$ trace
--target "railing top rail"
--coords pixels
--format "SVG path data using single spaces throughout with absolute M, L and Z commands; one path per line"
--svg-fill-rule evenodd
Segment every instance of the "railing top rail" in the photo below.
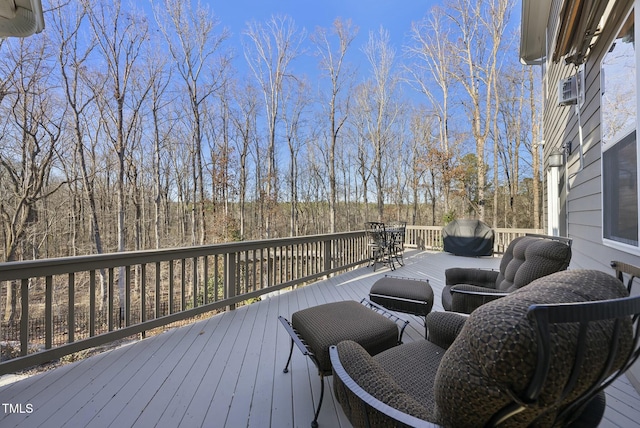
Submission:
M 316 235 L 311 235 L 296 237 L 276 238 L 264 240 L 243 241 L 213 244 L 198 246 L 147 250 L 65 257 L 0 263 L 0 281 L 15 280 L 100 269 L 107 269 L 138 264 L 151 263 L 190 258 L 202 256 L 218 255 L 308 243 L 321 242 L 336 239 L 341 239 L 361 236 L 365 231 L 353 231 L 332 234 Z

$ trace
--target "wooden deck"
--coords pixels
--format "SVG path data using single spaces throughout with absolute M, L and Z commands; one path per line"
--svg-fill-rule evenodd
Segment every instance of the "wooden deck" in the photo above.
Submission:
M 328 302 L 348 299 L 359 300 L 366 296 L 373 282 L 388 272 L 386 268 L 372 272 L 371 268 L 362 268 L 304 287 L 180 328 L 105 353 L 0 387 L 0 426 L 5 427 L 77 427 L 81 426 L 102 427 L 113 426 L 206 427 L 309 427 L 320 389 L 319 378 L 312 363 L 295 349 L 289 374 L 282 373 L 289 347 L 289 338 L 276 319 L 278 315 L 287 316 L 300 309 Z M 405 257 L 406 265 L 393 273 L 401 276 L 429 278 L 435 294 L 434 310 L 441 310 L 440 298 L 445 268 L 456 265 L 487 267 L 498 267 L 498 258 L 461 258 L 446 254 L 409 251 Z M 640 427 L 640 398 L 625 377 L 608 388 L 608 407 L 601 427 Z M 334 398 L 329 383 L 319 418 L 320 427 L 351 427 Z M 419 340 L 424 334 L 421 320 L 412 317 L 404 341 Z

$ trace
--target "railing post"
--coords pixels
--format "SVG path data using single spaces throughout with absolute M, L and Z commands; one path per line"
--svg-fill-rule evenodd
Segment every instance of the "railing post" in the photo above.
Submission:
M 324 268 L 323 266 L 324 272 L 328 273 L 332 267 L 332 240 L 325 240 L 324 243 Z

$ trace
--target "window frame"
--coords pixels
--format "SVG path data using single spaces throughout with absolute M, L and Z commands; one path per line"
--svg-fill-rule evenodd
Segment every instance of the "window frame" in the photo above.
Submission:
M 603 98 L 606 88 L 604 81 L 605 75 L 603 64 L 606 58 L 607 54 L 605 54 L 600 63 L 600 77 L 601 81 L 600 102 L 601 152 L 600 167 L 601 165 L 601 175 L 600 179 L 601 189 L 600 197 L 601 201 L 601 236 L 603 245 L 636 255 L 640 255 L 640 145 L 638 139 L 638 131 L 640 99 L 638 90 L 639 86 L 640 54 L 636 47 L 635 52 L 635 77 L 636 85 L 635 108 L 635 126 L 628 128 L 628 132 L 620 133 L 614 136 L 618 139 L 611 141 L 605 141 L 604 131 L 603 127 L 605 122 L 604 113 L 604 105 Z M 635 245 L 612 239 L 605 237 L 605 204 L 607 200 L 605 196 L 605 166 L 604 157 L 606 152 L 627 140 L 628 136 L 635 131 L 636 136 L 635 140 L 636 162 L 636 181 L 635 185 L 637 206 L 636 207 L 636 225 L 637 233 Z M 639 30 L 635 26 L 636 11 L 638 11 L 638 1 L 636 1 L 629 11 L 625 15 L 625 17 L 615 30 L 615 38 L 609 42 L 606 51 L 608 53 L 618 38 L 618 35 L 629 18 L 633 13 L 634 23 L 634 40 L 638 39 Z

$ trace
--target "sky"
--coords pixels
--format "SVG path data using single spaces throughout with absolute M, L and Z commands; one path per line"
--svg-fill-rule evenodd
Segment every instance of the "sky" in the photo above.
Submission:
M 308 36 L 317 26 L 330 28 L 335 18 L 352 19 L 353 24 L 360 29 L 351 49 L 349 61 L 354 61 L 361 68 L 367 68 L 361 49 L 366 42 L 370 31 L 377 32 L 382 25 L 390 33 L 391 43 L 396 50 L 396 57 L 402 53 L 402 45 L 406 41 L 413 21 L 418 21 L 425 17 L 434 5 L 442 4 L 442 1 L 426 0 L 328 0 L 321 1 L 285 0 L 201 0 L 202 4 L 206 4 L 220 21 L 222 27 L 226 27 L 232 34 L 229 43 L 236 51 L 236 57 L 242 56 L 240 40 L 248 22 L 254 21 L 265 23 L 271 16 L 286 15 L 292 18 L 299 29 L 305 28 Z M 317 58 L 306 58 L 301 61 L 313 63 L 317 66 Z M 306 69 L 311 72 L 311 68 L 309 64 Z
M 360 38 L 366 37 L 371 30 L 377 31 L 381 25 L 388 29 L 394 42 L 401 42 L 405 34 L 409 32 L 411 22 L 422 19 L 433 6 L 442 1 L 424 0 L 328 0 L 321 1 L 285 0 L 202 0 L 203 4 L 207 4 L 220 19 L 223 25 L 230 29 L 235 38 L 243 31 L 247 22 L 254 21 L 263 22 L 272 16 L 280 14 L 291 16 L 299 27 L 304 27 L 308 32 L 312 32 L 316 26 L 330 27 L 335 17 L 350 18 L 360 29 Z
M 403 51 L 403 46 L 410 43 L 411 24 L 427 17 L 435 6 L 444 6 L 447 0 L 325 0 L 321 1 L 297 0 L 199 0 L 202 4 L 207 6 L 220 21 L 221 27 L 226 27 L 232 35 L 226 44 L 233 50 L 235 58 L 234 65 L 241 75 L 248 72 L 242 49 L 243 32 L 246 28 L 248 23 L 253 21 L 263 23 L 273 16 L 284 15 L 291 17 L 299 29 L 305 28 L 308 37 L 318 27 L 331 28 L 333 21 L 338 17 L 345 19 L 350 18 L 359 31 L 345 59 L 357 68 L 360 79 L 369 75 L 370 67 L 362 50 L 371 32 L 378 32 L 381 26 L 389 32 L 391 45 L 396 50 L 396 64 L 400 61 Z M 292 72 L 306 75 L 312 83 L 319 76 L 318 59 L 312 55 L 303 55 L 290 65 Z M 521 4 L 520 0 L 514 0 L 511 19 L 512 25 L 519 25 Z M 307 39 L 305 45 L 308 50 L 311 45 Z

